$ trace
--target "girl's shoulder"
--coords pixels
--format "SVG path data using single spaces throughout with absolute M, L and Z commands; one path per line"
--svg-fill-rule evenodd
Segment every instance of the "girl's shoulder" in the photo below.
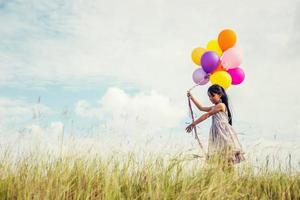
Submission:
M 218 105 L 221 104 L 219 105 L 223 107 L 223 110 L 221 111 L 226 112 L 227 109 L 225 103 L 219 102 L 221 103 L 216 104 Z

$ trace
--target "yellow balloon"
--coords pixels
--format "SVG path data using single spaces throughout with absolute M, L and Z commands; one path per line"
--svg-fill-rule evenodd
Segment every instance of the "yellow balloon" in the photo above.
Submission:
M 225 71 L 217 71 L 211 75 L 210 76 L 210 80 L 212 84 L 217 84 L 221 86 L 225 89 L 226 89 L 231 86 L 232 79 L 229 73 Z
M 202 56 L 206 51 L 206 49 L 199 47 L 197 48 L 195 48 L 192 52 L 191 56 L 194 63 L 198 65 L 200 65 L 201 58 Z
M 222 51 L 219 45 L 217 40 L 210 40 L 207 44 L 207 50 L 210 51 L 214 51 L 219 55 L 217 56 L 221 56 L 223 52 Z

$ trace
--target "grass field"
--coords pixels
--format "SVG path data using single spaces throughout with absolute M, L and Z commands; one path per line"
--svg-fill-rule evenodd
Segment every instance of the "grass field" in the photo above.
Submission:
M 236 166 L 234 172 L 224 172 L 214 164 L 209 165 L 205 164 L 199 159 L 182 154 L 176 154 L 168 157 L 155 155 L 151 156 L 150 154 L 142 159 L 138 158 L 132 153 L 116 153 L 106 157 L 98 156 L 91 157 L 84 154 L 54 156 L 50 153 L 32 152 L 14 160 L 10 152 L 2 150 L 0 168 L 0 199 L 300 199 L 300 171 L 271 169 L 267 166 L 255 167 L 246 162 Z

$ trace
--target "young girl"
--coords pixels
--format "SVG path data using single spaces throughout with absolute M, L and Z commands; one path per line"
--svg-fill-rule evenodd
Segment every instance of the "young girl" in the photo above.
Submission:
M 209 135 L 208 152 L 207 158 L 209 159 L 216 155 L 224 161 L 231 166 L 244 160 L 244 153 L 237 137 L 237 135 L 232 126 L 232 119 L 228 104 L 228 99 L 227 95 L 225 91 L 221 86 L 215 84 L 210 86 L 207 93 L 211 102 L 216 105 L 209 107 L 205 107 L 188 91 L 187 95 L 194 103 L 199 110 L 207 112 L 200 117 L 191 124 L 185 128 L 187 132 L 191 132 L 194 127 L 199 123 L 205 120 L 212 115 L 212 124 Z

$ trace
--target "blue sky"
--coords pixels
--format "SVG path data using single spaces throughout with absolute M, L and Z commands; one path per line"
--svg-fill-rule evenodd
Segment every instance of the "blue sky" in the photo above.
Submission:
M 287 141 L 300 140 L 299 104 L 300 96 L 295 86 L 299 78 L 300 71 L 298 67 L 300 63 L 297 53 L 299 49 L 299 2 L 295 0 L 287 2 L 266 0 L 262 1 L 241 2 L 232 0 L 219 2 L 205 1 L 163 1 L 159 0 L 149 1 L 101 1 L 29 0 L 25 1 L 15 0 L 6 1 L 0 0 L 0 56 L 1 64 L 0 87 L 1 129 L 3 133 L 13 132 L 36 124 L 35 118 L 37 110 L 41 108 L 43 115 L 43 127 L 67 123 L 62 114 L 66 109 L 82 134 L 90 127 L 97 127 L 94 132 L 103 132 L 103 124 L 110 125 L 110 129 L 122 134 L 125 128 L 130 132 L 135 129 L 149 133 L 154 132 L 162 133 L 167 132 L 185 137 L 184 132 L 185 122 L 189 121 L 186 92 L 193 84 L 191 76 L 195 66 L 189 57 L 193 48 L 206 45 L 209 40 L 215 38 L 223 28 L 232 28 L 238 34 L 238 43 L 244 52 L 243 68 L 246 74 L 245 82 L 239 86 L 231 87 L 228 91 L 232 104 L 234 117 L 234 126 L 238 132 L 244 132 L 243 140 L 256 140 L 261 138 L 273 142 L 275 137 Z M 207 86 L 195 88 L 194 92 L 205 105 L 210 104 L 206 94 Z M 207 136 L 210 124 L 210 119 L 199 126 L 201 133 Z M 137 121 L 144 126 L 138 128 Z M 196 111 L 197 116 L 203 113 Z

